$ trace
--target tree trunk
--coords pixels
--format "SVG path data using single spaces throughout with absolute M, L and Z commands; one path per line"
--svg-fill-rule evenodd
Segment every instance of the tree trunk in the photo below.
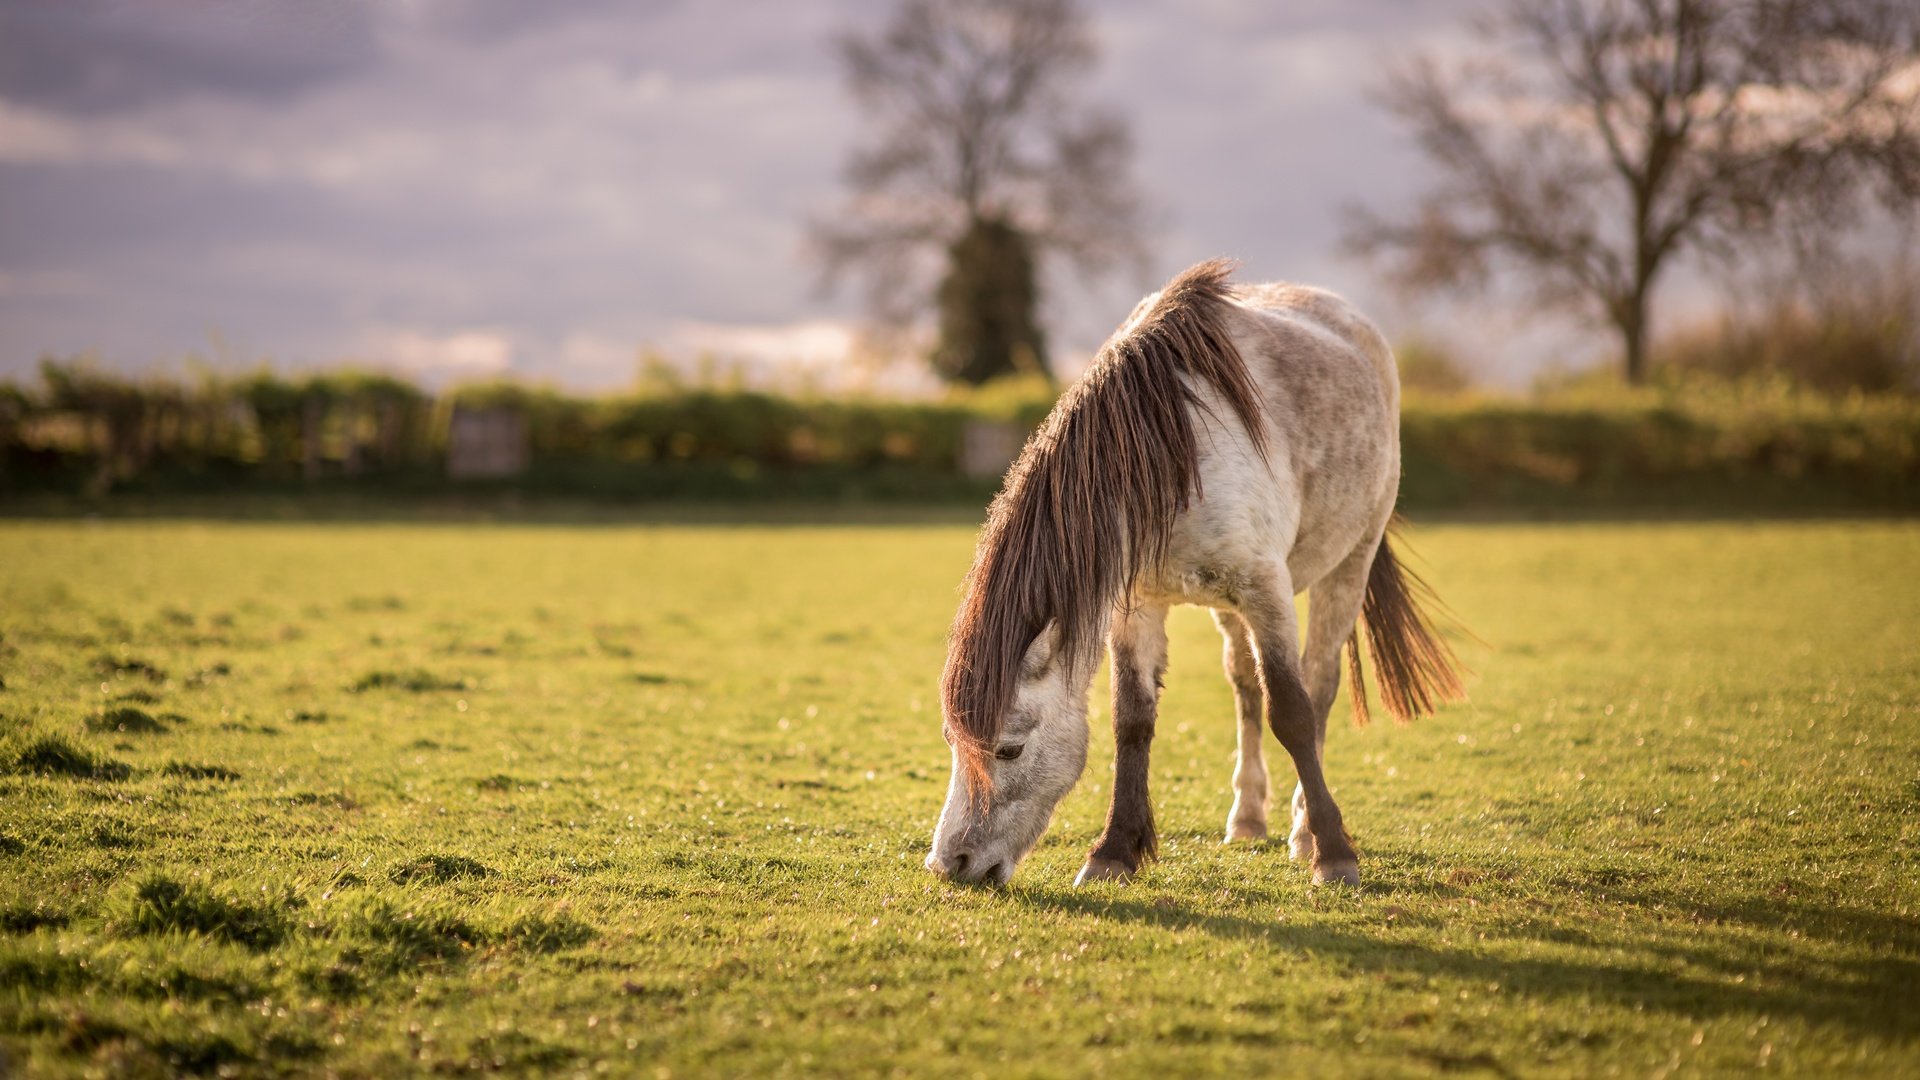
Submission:
M 1645 382 L 1646 374 L 1646 337 L 1644 324 L 1630 329 L 1622 329 L 1625 336 L 1625 376 L 1629 385 L 1638 386 Z
M 1648 304 L 1644 292 L 1625 300 L 1617 312 L 1614 322 L 1622 341 L 1625 379 L 1630 386 L 1644 385 L 1647 374 L 1648 352 Z
M 939 342 L 933 359 L 936 368 L 945 378 L 976 385 L 1007 374 L 1047 371 L 1044 338 L 1036 320 L 1037 288 L 1030 239 L 1016 227 L 993 217 L 975 220 L 949 250 L 949 271 L 939 290 Z

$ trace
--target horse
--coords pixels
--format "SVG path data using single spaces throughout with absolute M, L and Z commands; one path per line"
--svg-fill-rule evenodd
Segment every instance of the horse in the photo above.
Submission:
M 1291 859 L 1310 865 L 1313 884 L 1359 883 L 1358 857 L 1322 770 L 1322 747 L 1346 649 L 1355 722 L 1369 718 L 1359 658 L 1363 630 L 1386 711 L 1402 722 L 1464 697 L 1460 664 L 1433 624 L 1433 592 L 1397 559 L 1390 536 L 1400 477 L 1398 376 L 1383 334 L 1349 304 L 1328 291 L 1285 283 L 1233 284 L 1227 260 L 1191 266 L 1137 305 L 1024 446 L 989 509 L 951 632 L 941 684 L 942 732 L 951 749 L 951 777 L 925 867 L 952 882 L 1006 885 L 1086 767 L 1088 694 L 1104 641 L 1112 660 L 1113 785 L 1105 826 L 1074 882 L 1129 881 L 1158 851 L 1147 769 L 1167 654 L 1166 616 L 1175 603 L 1209 606 L 1224 640 L 1224 667 L 1234 691 L 1238 738 L 1226 842 L 1265 840 L 1269 790 L 1261 720 L 1270 725 L 1297 772 L 1289 846 Z M 1293 599 L 1304 590 L 1310 607 L 1303 647 Z

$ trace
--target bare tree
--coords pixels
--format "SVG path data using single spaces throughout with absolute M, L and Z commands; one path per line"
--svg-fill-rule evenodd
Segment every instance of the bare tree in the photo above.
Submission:
M 1727 262 L 1755 241 L 1836 233 L 1880 209 L 1908 215 L 1920 199 L 1920 10 L 1908 0 L 1515 0 L 1478 28 L 1490 47 L 1465 64 L 1420 55 L 1391 74 L 1382 103 L 1412 129 L 1437 178 L 1410 218 L 1391 221 L 1356 211 L 1347 234 L 1352 249 L 1382 259 L 1399 283 L 1420 290 L 1485 287 L 1503 271 L 1536 301 L 1600 317 L 1618 334 L 1629 381 L 1645 377 L 1654 288 L 1676 260 L 1690 255 Z
M 888 26 L 873 35 L 849 34 L 839 43 L 849 89 L 874 122 L 873 139 L 851 156 L 845 174 L 851 192 L 845 205 L 813 225 L 811 239 L 831 286 L 844 278 L 859 278 L 871 313 L 884 325 L 898 327 L 913 323 L 931 298 L 939 300 L 941 339 L 935 365 L 951 377 L 977 382 L 1030 363 L 1044 370 L 1044 346 L 1034 315 L 1036 262 L 1062 256 L 1083 273 L 1096 274 L 1139 257 L 1139 202 L 1127 178 L 1131 145 L 1125 126 L 1110 113 L 1076 104 L 1069 90 L 1092 65 L 1097 53 L 1085 19 L 1075 0 L 905 0 Z

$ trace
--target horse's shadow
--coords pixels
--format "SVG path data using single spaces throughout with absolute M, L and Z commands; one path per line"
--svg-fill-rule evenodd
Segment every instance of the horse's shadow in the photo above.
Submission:
M 1501 985 L 1502 992 L 1537 998 L 1605 1002 L 1695 1019 L 1731 1016 L 1792 1016 L 1908 1044 L 1920 1036 L 1912 1021 L 1912 1004 L 1920 994 L 1920 921 L 1868 910 L 1821 906 L 1737 893 L 1713 904 L 1651 887 L 1606 890 L 1606 903 L 1659 916 L 1650 930 L 1583 929 L 1525 917 L 1475 916 L 1474 928 L 1498 939 L 1554 946 L 1555 956 L 1512 957 L 1484 944 L 1455 946 L 1393 930 L 1364 931 L 1303 917 L 1271 920 L 1199 910 L 1165 894 L 1151 898 L 1042 886 L 1013 893 L 1016 902 L 1039 908 L 1168 929 L 1201 932 L 1219 939 L 1263 945 L 1277 954 L 1327 957 L 1354 971 Z M 1467 897 L 1466 889 L 1397 876 L 1367 885 L 1361 896 L 1376 900 Z M 1299 907 L 1297 890 L 1236 887 L 1253 908 Z M 1836 957 L 1823 949 L 1779 948 L 1778 930 L 1789 928 L 1810 945 L 1841 946 Z M 1774 935 L 1761 943 L 1749 937 L 1750 930 Z M 1567 953 L 1589 951 L 1594 959 L 1572 958 Z

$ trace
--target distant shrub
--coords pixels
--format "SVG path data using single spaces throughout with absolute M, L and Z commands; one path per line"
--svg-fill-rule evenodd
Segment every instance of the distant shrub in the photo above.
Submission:
M 1395 345 L 1393 350 L 1402 389 L 1410 394 L 1449 395 L 1461 393 L 1470 387 L 1471 381 L 1466 368 L 1453 353 L 1437 343 L 1423 338 L 1411 338 Z
M 1656 341 L 1652 359 L 1654 368 L 1683 373 L 1704 373 L 1730 379 L 1770 378 L 1829 393 L 1920 393 L 1920 271 L 1895 267 L 1873 276 L 1849 276 L 1814 298 L 1783 301 L 1758 314 L 1728 315 L 1684 327 Z

